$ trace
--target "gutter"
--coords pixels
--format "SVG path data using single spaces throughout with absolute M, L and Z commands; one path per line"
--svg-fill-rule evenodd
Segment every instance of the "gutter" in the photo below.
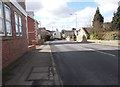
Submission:
M 20 6 L 16 0 L 2 0 L 2 2 L 9 2 L 13 4 L 21 13 L 27 17 L 27 12 Z

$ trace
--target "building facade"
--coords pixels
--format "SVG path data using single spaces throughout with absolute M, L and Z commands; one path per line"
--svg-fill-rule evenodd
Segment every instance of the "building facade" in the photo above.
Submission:
M 2 52 L 2 63 L 3 67 L 5 67 L 15 60 L 21 56 L 25 53 L 27 52 L 28 43 L 27 42 L 27 30 L 26 32 L 27 28 L 26 26 L 27 18 L 27 14 L 25 10 L 25 2 L 21 2 L 21 4 L 20 4 L 15 0 L 13 2 L 10 0 L 5 1 L 7 2 L 3 2 L 3 0 L 0 0 L 0 36 L 2 39 L 1 38 L 2 47 L 0 49 Z
M 28 42 L 29 44 L 36 43 L 38 44 L 40 37 L 38 34 L 38 28 L 39 30 L 38 26 L 38 22 L 34 19 L 29 16 L 27 17 L 28 23 L 27 22 L 28 26 L 28 35 L 27 39 L 28 37 Z
M 34 19 L 34 12 L 32 11 L 27 11 L 28 18 L 27 16 L 28 24 L 27 22 L 28 30 L 28 36 L 27 34 L 28 38 L 27 36 L 28 40 L 28 43 L 30 44 L 37 43 L 35 44 L 40 44 L 40 41 L 41 37 L 39 31 L 38 33 L 39 29 L 39 26 L 38 28 L 39 22 L 38 21 Z
M 53 35 L 53 39 L 61 39 L 61 34 L 58 30 L 57 28 L 55 32 L 53 32 L 52 37 Z
M 78 33 L 76 41 L 77 40 L 79 42 L 87 42 L 88 34 L 89 36 L 88 30 L 87 32 L 86 28 L 81 28 Z
M 62 38 L 64 39 L 68 38 L 67 39 L 69 38 L 70 40 L 74 40 L 75 33 L 74 30 L 63 30 L 62 33 Z

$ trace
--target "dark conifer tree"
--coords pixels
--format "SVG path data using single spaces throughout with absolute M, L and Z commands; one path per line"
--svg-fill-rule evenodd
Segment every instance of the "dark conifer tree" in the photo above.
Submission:
M 119 6 L 116 13 L 114 13 L 114 17 L 113 17 L 111 25 L 113 26 L 111 28 L 114 30 L 120 30 L 120 6 Z

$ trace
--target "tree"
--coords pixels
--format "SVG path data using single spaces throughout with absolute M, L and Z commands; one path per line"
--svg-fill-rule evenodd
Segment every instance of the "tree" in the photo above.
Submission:
M 97 13 L 95 13 L 93 21 L 98 21 L 103 23 L 104 21 L 104 19 L 100 12 L 98 6 L 96 12 Z
M 97 37 L 95 38 L 98 39 L 102 39 L 101 32 L 103 32 L 103 25 L 104 19 L 100 12 L 98 6 L 97 9 L 93 19 L 93 27 L 92 34 L 95 34 L 93 36 Z
M 77 30 L 75 29 L 77 28 L 72 28 L 73 31 Z
M 114 30 L 120 30 L 120 6 L 119 6 L 116 13 L 114 13 L 114 16 L 111 23 L 112 27 L 111 25 L 112 30 L 116 29 Z

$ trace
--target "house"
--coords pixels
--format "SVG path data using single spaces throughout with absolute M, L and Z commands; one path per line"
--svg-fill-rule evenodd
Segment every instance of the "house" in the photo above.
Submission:
M 47 31 L 45 27 L 40 27 L 38 31 L 38 33 L 40 33 L 41 38 L 41 42 L 39 43 L 43 44 L 46 39 L 46 37 L 49 37 L 50 40 L 51 33 L 48 29 Z
M 0 38 L 2 38 L 1 40 L 2 46 L 0 47 L 0 51 L 3 51 L 1 52 L 0 53 L 1 55 L 2 53 L 2 66 L 3 68 L 7 66 L 12 62 L 14 61 L 25 53 L 26 53 L 28 49 L 27 46 L 28 48 L 27 37 L 27 28 L 26 26 L 27 15 L 25 7 L 25 1 L 23 0 L 23 2 L 18 2 L 15 0 L 14 1 L 10 0 L 8 2 L 4 2 L 4 0 L 0 0 Z
M 74 40 L 75 32 L 74 30 L 62 30 L 62 35 L 63 39 L 71 40 Z M 70 39 L 68 39 L 68 38 L 69 38 Z
M 81 28 L 78 33 L 77 37 L 77 41 L 80 42 L 87 42 L 87 39 L 89 34 L 86 28 Z
M 47 31 L 45 27 L 41 27 L 40 29 L 39 27 L 39 32 L 41 36 L 42 40 L 46 35 L 51 35 L 51 34 L 48 30 Z
M 32 18 L 34 19 L 34 12 L 32 11 L 27 11 L 27 15 Z
M 61 34 L 58 30 L 57 28 L 55 32 L 53 32 L 52 37 L 53 35 L 53 39 L 61 39 Z
M 30 15 L 30 12 L 27 17 L 28 24 L 27 22 L 28 30 L 27 34 L 28 32 L 28 38 L 27 36 L 28 40 L 28 43 L 31 44 L 35 43 L 38 44 L 40 43 L 40 38 L 41 40 L 40 34 L 38 32 L 39 28 L 38 27 L 39 23 L 34 19 L 34 13 L 32 11 Z M 28 12 L 27 11 L 27 13 L 28 13 Z M 33 14 L 33 15 L 32 16 L 32 14 Z

